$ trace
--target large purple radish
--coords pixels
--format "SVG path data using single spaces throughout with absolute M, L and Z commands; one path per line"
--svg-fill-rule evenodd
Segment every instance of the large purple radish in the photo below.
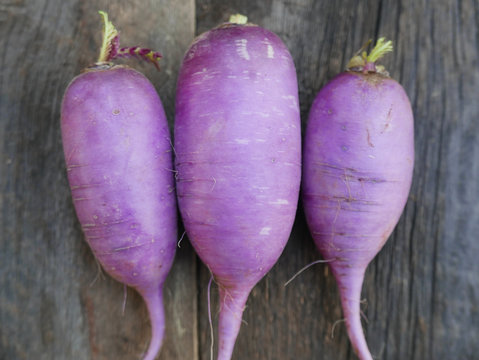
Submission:
M 360 297 L 366 267 L 381 249 L 396 225 L 407 201 L 412 177 L 414 157 L 414 140 L 413 115 L 408 98 L 403 88 L 375 63 L 385 52 L 392 50 L 392 44 L 381 38 L 369 55 L 355 56 L 349 64 L 349 70 L 336 76 L 323 87 L 314 101 L 309 116 L 304 143 L 303 184 L 302 195 L 307 222 L 317 247 L 328 264 L 337 281 L 349 338 L 356 353 L 363 360 L 372 360 L 360 322 Z
M 173 262 L 177 235 L 177 221 L 169 130 L 162 105 L 154 87 L 142 74 L 126 66 L 115 66 L 109 61 L 119 56 L 138 55 L 154 62 L 159 55 L 149 50 L 118 47 L 118 35 L 105 13 L 101 12 L 105 22 L 103 47 L 99 61 L 74 79 L 69 85 L 64 95 L 61 113 L 62 140 L 66 161 L 68 177 L 75 209 L 86 239 L 95 256 L 107 273 L 117 280 L 137 290 L 146 302 L 151 320 L 152 338 L 144 360 L 153 360 L 160 350 L 164 332 L 164 313 L 162 295 L 163 284 Z
M 176 105 L 175 142 L 178 202 L 186 231 L 198 255 L 211 271 L 219 287 L 220 299 L 218 360 L 230 360 L 241 323 L 242 315 L 249 293 L 255 285 L 274 265 L 282 252 L 289 237 L 297 208 L 301 171 L 301 144 L 297 81 L 294 63 L 285 45 L 275 34 L 258 26 L 245 23 L 244 17 L 239 16 L 197 37 L 185 55 L 178 80 Z

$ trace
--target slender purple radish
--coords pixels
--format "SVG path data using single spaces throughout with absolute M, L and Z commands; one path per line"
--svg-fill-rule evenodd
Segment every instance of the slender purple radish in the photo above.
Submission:
M 64 96 L 61 113 L 61 130 L 69 183 L 76 212 L 87 241 L 95 256 L 107 273 L 117 280 L 137 290 L 144 299 L 148 308 L 152 329 L 152 338 L 144 360 L 153 360 L 160 350 L 164 332 L 164 314 L 162 294 L 163 283 L 172 265 L 175 252 L 177 232 L 177 215 L 169 131 L 163 107 L 154 87 L 142 74 L 126 66 L 115 66 L 109 61 L 121 56 L 138 56 L 155 63 L 160 55 L 148 49 L 134 48 L 119 48 L 118 33 L 104 12 L 100 12 L 104 20 L 104 39 L 99 61 L 87 69 L 70 83 Z
M 370 53 L 353 57 L 348 66 L 349 70 L 336 76 L 321 89 L 312 106 L 309 116 L 304 143 L 303 188 L 302 195 L 307 222 L 317 247 L 328 263 L 338 285 L 349 338 L 358 357 L 363 360 L 372 360 L 360 322 L 360 295 L 366 267 L 381 249 L 396 225 L 406 203 L 411 185 L 414 157 L 414 141 L 413 114 L 407 95 L 399 83 L 389 77 L 382 66 L 376 65 L 376 61 L 392 48 L 392 43 L 381 37 Z
M 289 237 L 297 209 L 301 172 L 301 140 L 297 80 L 293 60 L 285 45 L 274 33 L 247 22 L 245 16 L 234 16 L 229 21 L 197 37 L 185 55 L 178 80 L 176 104 L 175 139 L 178 202 L 183 221 L 189 238 L 199 256 L 212 273 L 219 288 L 220 300 L 218 360 L 230 360 L 241 324 L 243 311 L 250 291 L 277 261 Z

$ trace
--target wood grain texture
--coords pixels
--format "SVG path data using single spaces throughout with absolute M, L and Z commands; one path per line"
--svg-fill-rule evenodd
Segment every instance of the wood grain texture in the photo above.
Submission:
M 84 68 L 97 59 L 101 37 L 101 19 L 96 10 L 105 9 L 120 30 L 123 44 L 148 46 L 164 53 L 161 72 L 133 60 L 128 62 L 141 71 L 154 83 L 162 99 L 170 124 L 173 124 L 175 87 L 178 68 L 185 49 L 194 36 L 195 20 L 194 2 L 189 0 L 168 0 L 139 2 L 119 1 L 88 1 L 31 0 L 4 2 L 0 7 L 1 88 L 0 107 L 0 187 L 1 191 L 0 262 L 0 359 L 137 359 L 146 350 L 150 337 L 150 327 L 145 306 L 139 296 L 131 289 L 127 289 L 127 301 L 124 316 L 122 312 L 124 287 L 105 275 L 99 277 L 99 268 L 84 240 L 74 213 L 67 183 L 60 136 L 60 106 L 63 93 L 70 80 Z M 174 266 L 165 286 L 167 333 L 160 359 L 197 359 L 196 330 L 196 257 L 186 241 L 178 252 Z
M 104 8 L 121 31 L 123 44 L 143 45 L 160 50 L 164 55 L 160 74 L 147 65 L 133 64 L 153 81 L 164 103 L 171 127 L 173 123 L 176 76 L 181 59 L 194 34 L 210 29 L 237 12 L 247 14 L 251 21 L 278 33 L 290 50 L 297 66 L 303 127 L 312 101 L 324 83 L 344 68 L 349 58 L 369 37 L 386 36 L 395 42 L 395 52 L 382 62 L 404 87 L 411 100 L 415 116 L 416 165 L 410 198 L 399 224 L 390 240 L 368 269 L 363 290 L 364 312 L 369 322 L 364 324 L 372 354 L 379 360 L 406 359 L 416 360 L 479 359 L 479 240 L 479 58 L 479 4 L 477 0 L 369 0 L 365 1 L 287 0 L 177 0 L 119 1 L 0 0 L 0 323 L 0 359 L 95 359 L 139 359 L 150 338 L 146 309 L 138 295 L 129 288 L 126 309 L 122 316 L 123 287 L 105 275 L 97 278 L 98 268 L 82 236 L 69 195 L 61 146 L 59 120 L 62 95 L 69 81 L 97 57 L 101 23 L 96 11 Z M 345 333 L 335 282 L 325 265 L 315 265 L 285 288 L 283 284 L 302 267 L 318 258 L 300 207 L 289 243 L 275 268 L 252 290 L 233 360 L 350 360 L 355 359 Z M 159 359 L 209 360 L 210 339 L 206 305 L 207 269 L 198 261 L 185 237 L 165 289 L 167 328 L 164 347 Z M 212 298 L 217 299 L 217 291 L 213 287 Z M 217 309 L 217 300 L 213 302 L 214 315 Z

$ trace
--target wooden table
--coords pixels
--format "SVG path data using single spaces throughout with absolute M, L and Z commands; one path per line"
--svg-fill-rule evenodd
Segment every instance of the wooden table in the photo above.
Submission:
M 164 103 L 170 124 L 174 121 L 175 84 L 181 58 L 194 36 L 216 25 L 238 11 L 249 16 L 250 20 L 277 33 L 291 50 L 298 72 L 303 126 L 315 94 L 327 80 L 344 69 L 349 58 L 369 38 L 385 36 L 394 41 L 396 51 L 382 62 L 407 91 L 415 112 L 416 160 L 413 185 L 407 207 L 392 237 L 368 269 L 363 290 L 366 333 L 371 350 L 377 359 L 415 359 L 420 360 L 479 359 L 479 2 L 475 0 L 371 0 L 367 1 L 287 0 L 243 1 L 201 0 L 99 1 L 65 0 L 1 0 L 0 9 L 0 360 L 138 359 L 147 346 L 150 330 L 145 307 L 136 292 L 128 288 L 126 307 L 123 315 L 124 287 L 101 273 L 83 237 L 71 203 L 61 145 L 59 121 L 62 95 L 69 81 L 96 58 L 102 30 L 98 9 L 106 10 L 121 32 L 123 44 L 141 44 L 161 51 L 164 55 L 161 73 L 150 66 L 130 62 L 153 81 Z M 355 359 L 345 331 L 335 283 L 325 264 L 314 266 L 285 288 L 283 284 L 300 268 L 318 258 L 300 208 L 289 243 L 277 265 L 252 291 L 244 317 L 245 321 L 237 341 L 234 360 L 332 360 Z M 167 333 L 160 359 L 208 360 L 210 341 L 206 303 L 208 273 L 185 238 L 182 243 L 166 285 Z

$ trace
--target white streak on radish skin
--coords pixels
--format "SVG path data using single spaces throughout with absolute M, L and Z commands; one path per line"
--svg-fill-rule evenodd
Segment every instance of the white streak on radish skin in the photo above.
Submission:
M 274 50 L 272 46 L 273 45 L 268 44 L 267 47 L 267 57 L 273 59 L 274 57 Z
M 192 76 L 199 75 L 204 73 L 208 70 L 205 68 L 203 68 L 202 71 L 199 71 L 192 74 Z
M 264 40 L 265 41 L 261 42 L 267 46 L 267 57 L 273 59 L 274 57 L 274 49 L 271 43 L 268 38 L 264 38 Z
M 293 95 L 285 95 L 281 97 L 283 98 L 283 99 L 291 101 L 291 103 L 290 107 L 296 109 L 296 110 L 298 109 L 298 105 L 296 99 L 297 98 Z
M 285 199 L 277 199 L 277 200 L 269 202 L 269 204 L 276 205 L 284 205 L 289 204 L 289 201 Z
M 260 232 L 259 235 L 269 235 L 271 228 L 272 227 L 263 227 Z
M 244 59 L 246 60 L 250 60 L 250 58 L 249 54 L 247 50 L 247 39 L 237 39 L 239 40 L 235 40 L 236 47 L 237 49 L 236 50 L 239 56 Z

